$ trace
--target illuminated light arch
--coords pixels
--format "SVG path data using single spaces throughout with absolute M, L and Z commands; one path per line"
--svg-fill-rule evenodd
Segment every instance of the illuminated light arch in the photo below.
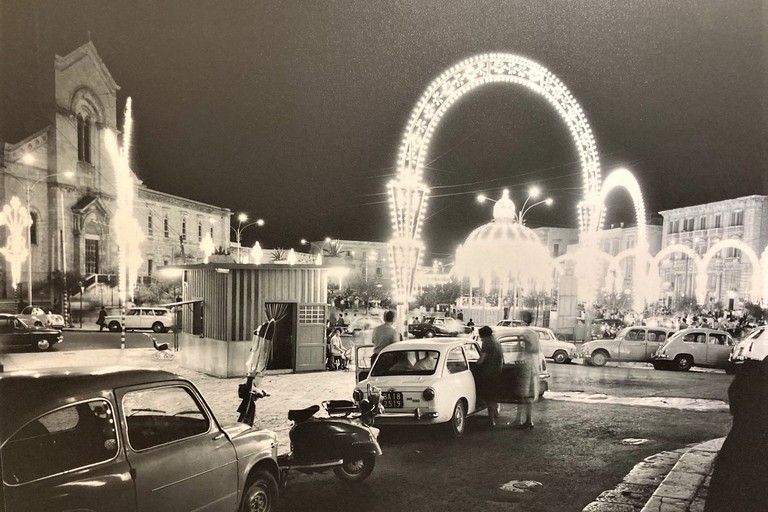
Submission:
M 747 258 L 751 264 L 752 269 L 751 284 L 751 298 L 755 299 L 762 296 L 763 285 L 762 287 L 761 265 L 757 255 L 751 247 L 741 240 L 735 239 L 724 239 L 712 245 L 702 259 L 701 266 L 702 272 L 697 273 L 696 280 L 696 293 L 697 299 L 701 304 L 706 300 L 707 272 L 709 264 L 714 256 L 724 249 L 733 248 L 740 250 Z
M 668 256 L 674 253 L 683 253 L 693 260 L 694 264 L 694 270 L 697 276 L 702 273 L 702 261 L 698 254 L 689 246 L 682 244 L 674 244 L 666 247 L 659 251 L 651 260 L 648 278 L 649 287 L 648 289 L 654 291 L 658 294 L 661 287 L 661 283 L 659 274 L 661 261 Z
M 555 109 L 568 127 L 578 152 L 584 181 L 584 197 L 578 208 L 581 232 L 598 230 L 597 206 L 600 187 L 600 171 L 599 158 L 591 128 L 581 107 L 563 83 L 552 73 L 536 62 L 513 54 L 493 53 L 471 57 L 448 69 L 430 84 L 413 110 L 402 138 L 397 164 L 398 176 L 389 186 L 393 231 L 393 238 L 390 243 L 390 255 L 396 298 L 399 303 L 407 302 L 411 294 L 416 270 L 422 259 L 421 230 L 428 199 L 428 188 L 422 179 L 431 140 L 440 120 L 453 103 L 469 91 L 488 83 L 510 83 L 524 86 L 542 95 Z

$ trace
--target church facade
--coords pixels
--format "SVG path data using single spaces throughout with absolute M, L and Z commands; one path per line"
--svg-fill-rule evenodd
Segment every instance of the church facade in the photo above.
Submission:
M 88 42 L 65 56 L 56 56 L 53 74 L 54 112 L 50 113 L 50 125 L 18 142 L 4 144 L 0 172 L 0 205 L 7 205 L 15 195 L 29 209 L 32 222 L 29 236 L 33 301 L 53 301 L 51 282 L 57 272 L 74 272 L 90 283 L 99 281 L 98 276 L 116 274 L 118 270 L 118 254 L 113 220 L 116 207 L 115 173 L 105 141 L 109 131 L 118 136 L 117 115 L 119 89 L 92 43 Z M 164 265 L 200 262 L 203 256 L 200 243 L 209 232 L 216 246 L 229 247 L 231 210 L 149 189 L 136 178 L 133 211 L 145 238 L 141 245 L 142 263 L 138 276 L 145 278 Z M 0 256 L 0 298 L 12 298 L 18 292 L 12 288 L 10 265 Z M 27 296 L 28 261 L 22 264 L 21 297 Z M 5 245 L 9 230 L 0 227 L 0 247 Z

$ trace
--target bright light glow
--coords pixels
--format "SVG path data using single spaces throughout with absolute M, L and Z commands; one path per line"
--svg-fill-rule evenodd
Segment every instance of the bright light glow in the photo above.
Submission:
M 135 197 L 135 179 L 127 158 L 130 151 L 125 149 L 121 151 L 118 146 L 117 134 L 110 130 L 105 130 L 105 146 L 110 157 L 115 175 L 115 183 L 117 195 L 116 203 L 117 207 L 114 216 L 114 229 L 118 250 L 119 288 L 119 294 L 124 305 L 129 298 L 133 300 L 135 285 L 138 275 L 138 270 L 142 264 L 142 257 L 140 246 L 144 238 L 141 226 L 133 214 L 133 209 Z M 132 124 L 132 116 L 129 102 L 126 107 L 124 133 L 130 132 Z
M 248 218 L 247 214 L 243 213 L 240 213 L 237 218 L 239 222 L 247 222 Z
M 263 255 L 263 251 L 261 247 L 259 242 L 257 241 L 251 250 L 251 260 L 253 264 L 260 265 Z
M 204 255 L 204 262 L 206 265 L 209 261 L 209 257 L 214 253 L 215 249 L 215 245 L 210 233 L 211 232 L 207 232 L 200 243 L 200 248 Z
M 289 265 L 293 265 L 297 263 L 297 256 L 293 248 L 292 249 L 291 248 L 287 257 L 287 261 Z
M 256 221 L 256 225 L 260 226 L 264 226 L 265 222 L 263 219 L 259 219 Z
M 483 194 L 478 194 L 476 198 L 479 203 L 484 203 L 489 198 Z
M 324 240 L 325 243 L 329 243 L 331 242 L 331 238 L 330 237 L 326 237 Z
M 71 179 L 76 174 L 72 171 L 66 171 L 62 173 L 61 174 L 65 177 Z
M 542 191 L 536 186 L 532 186 L 529 190 L 528 195 L 533 199 L 537 199 Z
M 22 156 L 21 161 L 23 163 L 26 165 L 35 165 L 36 163 L 36 159 L 33 154 L 29 153 L 27 153 Z
M 545 200 L 545 204 L 548 206 L 551 206 L 553 204 L 553 200 L 552 198 L 548 198 Z
M 0 214 L 0 225 L 4 225 L 8 227 L 9 232 L 6 240 L 6 245 L 0 249 L 0 254 L 2 254 L 11 266 L 12 287 L 16 288 L 21 279 L 21 266 L 28 256 L 29 252 L 26 243 L 26 236 L 27 230 L 32 222 L 31 217 L 26 207 L 22 206 L 18 197 L 13 196 L 9 204 L 4 205 Z
M 300 241 L 301 244 L 303 245 L 307 245 L 308 243 L 308 241 L 304 238 L 303 237 Z
M 579 156 L 584 182 L 584 198 L 578 210 L 581 230 L 596 230 L 599 217 L 596 213 L 600 186 L 600 170 L 599 157 L 592 132 L 583 110 L 565 86 L 556 76 L 534 61 L 512 54 L 492 53 L 471 57 L 446 70 L 429 85 L 413 110 L 403 135 L 396 165 L 399 177 L 388 185 L 393 233 L 390 252 L 395 298 L 401 305 L 412 294 L 415 273 L 422 257 L 421 226 L 426 213 L 429 191 L 422 179 L 431 141 L 442 117 L 454 103 L 466 93 L 484 84 L 504 82 L 524 86 L 540 94 L 553 106 L 570 130 Z
M 161 268 L 158 272 L 161 276 L 169 279 L 173 279 L 180 278 L 183 274 L 183 270 L 178 268 Z

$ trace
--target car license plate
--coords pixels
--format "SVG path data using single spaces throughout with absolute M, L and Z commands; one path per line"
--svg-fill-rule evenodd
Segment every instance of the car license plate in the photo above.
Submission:
M 396 392 L 388 391 L 383 393 L 383 402 L 382 404 L 384 408 L 403 408 L 403 396 L 402 392 Z

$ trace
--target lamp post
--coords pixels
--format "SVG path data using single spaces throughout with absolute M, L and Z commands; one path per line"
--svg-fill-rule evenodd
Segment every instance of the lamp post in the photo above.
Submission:
M 244 213 L 240 213 L 237 218 L 238 222 L 237 228 L 230 226 L 235 233 L 236 237 L 236 241 L 238 245 L 238 249 L 237 262 L 241 264 L 241 247 L 242 235 L 243 231 L 249 227 L 254 225 L 263 226 L 266 222 L 262 219 L 258 219 L 252 222 L 248 223 L 248 216 Z M 244 226 L 243 223 L 247 223 Z
M 27 211 L 31 213 L 31 193 L 38 184 L 47 179 L 54 176 L 61 175 L 70 178 L 74 175 L 74 171 L 64 171 L 66 172 L 52 173 L 35 180 L 31 185 L 26 183 L 23 185 L 25 190 Z M 32 260 L 31 237 L 32 223 L 30 222 L 27 228 L 27 244 L 29 253 L 27 261 L 28 279 L 28 288 L 27 292 L 28 304 L 32 304 Z M 27 165 L 34 165 L 34 158 L 29 153 L 22 158 L 23 163 Z M 20 181 L 22 179 L 12 174 L 10 175 Z

